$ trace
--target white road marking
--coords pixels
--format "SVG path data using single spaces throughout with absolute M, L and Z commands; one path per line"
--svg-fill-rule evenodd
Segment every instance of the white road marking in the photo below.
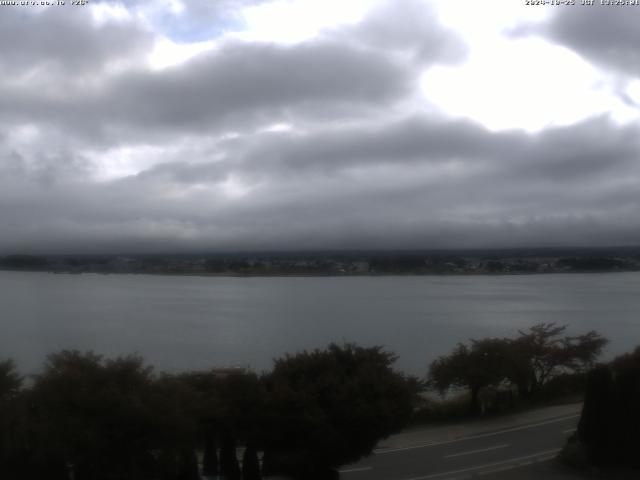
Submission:
M 508 443 L 503 445 L 499 445 L 470 451 L 453 454 L 448 455 L 444 456 L 445 460 L 447 458 L 451 458 L 480 453 L 494 450 L 509 447 Z
M 339 473 L 346 473 L 359 472 L 372 470 L 372 467 L 359 467 L 361 468 L 356 468 L 339 470 Z
M 564 421 L 579 417 L 580 413 L 574 415 L 568 416 L 541 422 L 506 429 L 488 433 L 468 436 L 440 442 L 435 442 L 403 447 L 387 449 L 378 449 L 374 450 L 374 453 L 379 455 L 404 451 L 422 448 L 426 448 L 435 446 L 444 445 L 470 440 L 489 437 L 536 427 Z
M 463 473 L 480 470 L 507 464 L 515 464 L 514 467 L 517 467 L 519 463 L 539 457 L 546 457 L 550 455 L 554 455 L 560 451 L 560 449 L 555 449 L 529 455 L 491 463 L 452 471 L 444 472 L 418 477 L 412 477 L 404 480 L 425 480 Z
M 576 428 L 572 428 L 572 429 L 563 430 L 562 433 L 565 434 L 572 433 L 576 431 L 577 430 Z
M 554 454 L 545 456 L 537 457 L 531 460 L 520 462 L 516 464 L 507 465 L 495 468 L 488 470 L 483 470 L 477 474 L 481 476 L 484 476 L 506 471 L 536 463 L 552 460 L 556 456 L 555 452 Z

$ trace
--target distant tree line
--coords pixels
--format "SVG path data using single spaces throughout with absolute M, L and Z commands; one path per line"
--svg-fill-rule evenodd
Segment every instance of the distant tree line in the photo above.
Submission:
M 0 362 L 0 478 L 10 480 L 197 480 L 202 475 L 214 478 L 218 475 L 229 480 L 256 480 L 264 475 L 283 474 L 298 479 L 337 478 L 336 468 L 370 453 L 379 440 L 400 429 L 411 416 L 419 389 L 419 382 L 392 369 L 396 357 L 380 347 L 364 348 L 351 344 L 331 345 L 324 349 L 279 358 L 270 372 L 260 375 L 249 372 L 211 370 L 176 374 L 156 373 L 140 357 L 131 356 L 108 359 L 92 353 L 64 351 L 48 356 L 41 372 L 27 385 L 11 361 Z M 237 451 L 244 454 L 239 462 Z
M 11 270 L 47 270 L 50 265 L 47 259 L 39 256 L 23 255 L 11 255 L 4 257 L 0 257 L 0 267 Z
M 623 270 L 629 267 L 628 262 L 621 258 L 601 257 L 572 257 L 568 258 L 562 258 L 558 260 L 558 266 L 566 268 L 573 271 L 582 272 L 593 272 L 606 271 Z
M 583 335 L 573 336 L 563 335 L 567 327 L 549 323 L 540 323 L 524 331 L 520 331 L 516 338 L 490 338 L 471 340 L 469 344 L 460 343 L 451 353 L 439 357 L 431 363 L 428 376 L 428 385 L 443 394 L 452 388 L 465 388 L 469 393 L 471 413 L 479 413 L 481 409 L 480 395 L 483 390 L 489 388 L 501 388 L 516 392 L 520 399 L 530 399 L 534 397 L 551 382 L 563 376 L 586 373 L 594 364 L 607 342 L 598 332 L 590 331 Z
M 577 256 L 532 256 L 531 252 L 494 252 L 477 252 L 464 256 L 452 252 L 435 254 L 414 252 L 378 253 L 372 256 L 364 252 L 304 253 L 209 255 L 141 255 L 126 256 L 110 255 L 71 255 L 55 256 L 11 255 L 0 258 L 0 269 L 24 271 L 48 271 L 60 273 L 121 273 L 227 275 L 390 275 L 409 274 L 413 275 L 470 274 L 523 274 L 542 273 L 640 271 L 640 256 L 635 251 L 617 252 L 623 256 L 609 252 L 612 256 L 584 252 Z

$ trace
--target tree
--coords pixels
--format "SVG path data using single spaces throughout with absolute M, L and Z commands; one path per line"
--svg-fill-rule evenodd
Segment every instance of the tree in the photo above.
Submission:
M 229 431 L 224 433 L 220 453 L 220 472 L 225 479 L 230 480 L 240 480 L 241 476 L 240 468 L 237 456 L 235 439 Z
M 20 439 L 20 429 L 23 418 L 21 408 L 17 401 L 22 384 L 22 379 L 15 370 L 15 364 L 10 360 L 0 362 L 0 477 L 17 477 L 19 473 L 23 474 L 24 461 L 20 461 L 20 447 L 22 443 Z
M 510 368 L 509 379 L 517 386 L 521 396 L 528 397 L 540 390 L 549 380 L 562 373 L 586 372 L 594 365 L 595 361 L 608 341 L 595 331 L 590 331 L 583 335 L 575 336 L 560 336 L 566 331 L 566 326 L 558 326 L 554 323 L 540 323 L 531 327 L 526 331 L 519 331 L 520 336 L 512 342 L 512 354 L 509 361 Z
M 441 356 L 432 362 L 429 372 L 429 384 L 443 394 L 452 387 L 458 387 L 467 388 L 470 393 L 470 410 L 472 414 L 480 411 L 479 396 L 481 389 L 493 385 L 498 385 L 506 379 L 508 374 L 508 361 L 511 343 L 508 339 L 494 338 L 479 340 L 471 340 L 470 346 L 460 344 L 448 355 Z
M 516 386 L 521 397 L 526 398 L 532 396 L 547 384 L 549 380 L 561 374 L 585 372 L 592 366 L 607 342 L 598 332 L 590 331 L 580 336 L 562 336 L 567 326 L 557 326 L 553 323 L 541 323 L 531 327 L 526 331 L 520 331 L 517 339 L 501 338 L 489 338 L 478 340 L 471 340 L 469 345 L 459 344 L 450 354 L 439 357 L 429 366 L 429 385 L 443 393 L 452 387 L 460 387 L 468 389 L 470 393 L 470 409 L 473 414 L 480 411 L 479 395 L 483 388 L 509 383 Z
M 640 346 L 632 353 L 623 355 L 615 359 L 611 364 L 598 366 L 589 373 L 587 389 L 582 413 L 578 427 L 578 438 L 585 447 L 589 462 L 597 466 L 640 467 L 640 459 L 638 455 L 640 447 Z
M 257 451 L 253 443 L 246 446 L 243 456 L 242 469 L 242 480 L 261 480 L 260 467 L 258 458 Z
M 6 360 L 1 362 L 0 363 L 0 401 L 13 397 L 17 394 L 22 384 L 22 379 L 16 371 L 15 368 L 15 363 L 11 360 Z
M 193 448 L 183 447 L 180 452 L 179 457 L 179 467 L 178 480 L 200 480 L 200 476 L 198 472 L 198 462 L 196 453 Z
M 195 445 L 195 431 L 191 417 L 191 395 L 184 385 L 169 376 L 154 378 L 151 367 L 146 366 L 140 357 L 132 356 L 108 360 L 90 352 L 64 351 L 49 356 L 42 374 L 37 376 L 31 394 L 31 403 L 35 406 L 31 421 L 37 433 L 34 454 L 71 465 L 75 480 L 91 479 L 134 478 L 141 480 L 154 478 L 159 467 L 164 478 L 174 478 L 172 471 L 185 478 L 193 476 L 193 449 Z M 158 458 L 162 459 L 162 465 L 158 465 Z
M 616 403 L 614 408 L 617 428 L 615 432 L 618 456 L 617 464 L 640 467 L 640 459 L 638 455 L 640 451 L 640 346 L 633 352 L 619 357 L 615 359 L 612 366 L 614 374 L 616 390 L 615 399 Z
M 215 476 L 215 475 L 219 474 L 216 435 L 210 432 L 205 433 L 202 474 L 209 477 Z
M 268 394 L 268 415 L 263 466 L 266 474 L 283 473 L 306 479 L 334 477 L 333 469 L 343 464 L 352 462 L 371 452 L 378 441 L 401 428 L 412 412 L 418 390 L 418 381 L 408 378 L 391 369 L 396 357 L 379 347 L 365 348 L 350 344 L 341 345 L 331 344 L 327 349 L 301 353 L 276 360 L 273 371 L 264 378 Z
M 577 429 L 579 438 L 587 445 L 587 456 L 591 462 L 597 465 L 606 464 L 613 448 L 611 441 L 611 432 L 614 414 L 612 394 L 613 376 L 609 366 L 603 365 L 590 371 L 588 375 L 584 402 L 581 417 Z
M 36 390 L 40 403 L 55 429 L 59 429 L 61 442 L 70 454 L 69 460 L 75 467 L 78 478 L 94 478 L 100 476 L 99 471 L 112 472 L 122 475 L 134 473 L 129 471 L 132 464 L 137 464 L 141 467 L 147 461 L 145 445 L 140 445 L 138 438 L 149 426 L 150 419 L 143 403 L 143 397 L 151 381 L 151 370 L 143 365 L 142 359 L 135 357 L 120 358 L 115 360 L 105 360 L 91 353 L 64 352 L 50 356 L 43 375 L 38 378 Z
M 174 480 L 192 475 L 192 453 L 198 444 L 197 425 L 198 397 L 191 387 L 185 383 L 180 375 L 171 375 L 166 373 L 154 379 L 151 385 L 149 396 L 145 403 L 146 409 L 152 420 L 150 425 L 149 438 L 153 440 L 151 447 L 152 452 L 162 460 L 156 467 L 157 475 L 163 480 Z
M 193 415 L 198 425 L 199 435 L 203 440 L 205 449 L 203 461 L 203 474 L 211 476 L 220 473 L 229 478 L 239 478 L 240 471 L 235 454 L 236 441 L 247 446 L 261 444 L 264 434 L 265 391 L 263 385 L 254 373 L 243 371 L 227 371 L 211 370 L 184 374 L 179 377 L 197 395 L 197 407 Z M 217 443 L 221 441 L 219 464 L 216 455 Z

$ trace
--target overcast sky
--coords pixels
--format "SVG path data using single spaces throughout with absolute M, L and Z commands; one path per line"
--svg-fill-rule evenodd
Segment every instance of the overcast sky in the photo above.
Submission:
M 97 253 L 362 248 L 423 248 L 640 245 L 640 7 L 526 6 L 524 0 L 191 0 L 92 1 L 89 6 L 0 6 L 0 253 Z

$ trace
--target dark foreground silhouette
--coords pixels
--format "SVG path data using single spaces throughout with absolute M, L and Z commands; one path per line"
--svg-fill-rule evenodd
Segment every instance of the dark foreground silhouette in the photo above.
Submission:
M 563 454 L 565 460 L 583 467 L 592 466 L 608 469 L 613 468 L 625 468 L 640 469 L 640 346 L 634 352 L 617 357 L 612 363 L 597 366 L 589 373 L 583 410 L 576 434 L 571 438 Z M 640 472 L 635 478 L 640 478 Z
M 92 353 L 64 351 L 49 356 L 41 372 L 27 388 L 10 361 L 0 363 L 0 478 L 7 480 L 37 479 L 62 480 L 197 480 L 201 475 L 222 475 L 229 480 L 255 480 L 264 475 L 283 474 L 301 480 L 337 478 L 336 468 L 370 453 L 379 440 L 400 429 L 412 414 L 420 383 L 393 370 L 395 356 L 379 347 L 365 348 L 350 344 L 340 346 L 333 344 L 326 349 L 300 353 L 276 360 L 272 371 L 262 375 L 236 370 L 214 370 L 173 375 L 156 373 L 137 356 L 106 359 Z M 244 449 L 240 463 L 236 446 Z
M 419 393 L 426 385 L 441 391 L 453 386 L 468 388 L 471 414 L 484 412 L 488 393 L 509 394 L 509 400 L 527 400 L 553 390 L 553 383 L 568 378 L 584 379 L 607 341 L 595 331 L 577 336 L 564 336 L 565 328 L 551 323 L 535 325 L 515 338 L 490 338 L 470 341 L 432 363 L 426 383 L 392 369 L 396 356 L 380 347 L 365 348 L 353 344 L 329 345 L 326 349 L 287 355 L 275 361 L 272 371 L 260 375 L 239 369 L 216 369 L 175 374 L 157 373 L 137 355 L 108 359 L 90 352 L 64 351 L 49 356 L 39 374 L 26 381 L 18 375 L 12 361 L 0 362 L 0 478 L 10 480 L 196 480 L 203 476 L 250 480 L 281 474 L 293 479 L 318 480 L 338 478 L 337 468 L 370 454 L 378 442 L 429 411 Z M 640 434 L 640 349 L 590 371 L 584 410 L 579 429 L 579 444 L 593 464 L 637 466 Z

